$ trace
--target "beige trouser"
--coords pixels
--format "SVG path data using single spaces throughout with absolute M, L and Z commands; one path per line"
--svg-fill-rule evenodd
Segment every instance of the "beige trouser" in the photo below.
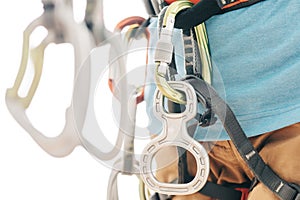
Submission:
M 263 159 L 280 177 L 287 181 L 300 185 L 300 123 L 251 138 L 250 140 Z M 254 177 L 252 173 L 248 168 L 242 159 L 231 141 L 220 141 L 214 143 L 210 142 L 206 142 L 202 145 L 213 148 L 209 151 L 210 163 L 210 174 L 208 180 L 219 184 L 232 183 L 237 183 L 237 184 L 249 182 Z M 248 200 L 275 200 L 279 199 L 261 183 L 258 183 L 249 194 Z M 173 180 L 177 177 L 177 162 L 173 162 L 173 163 L 157 172 L 157 179 L 162 182 L 169 182 Z M 175 196 L 172 200 L 212 200 L 212 198 L 197 193 L 189 196 Z M 195 162 L 191 154 L 187 154 L 188 170 L 191 175 L 195 174 L 196 166 Z M 176 156 L 176 149 L 175 148 L 167 150 L 169 159 L 172 153 Z

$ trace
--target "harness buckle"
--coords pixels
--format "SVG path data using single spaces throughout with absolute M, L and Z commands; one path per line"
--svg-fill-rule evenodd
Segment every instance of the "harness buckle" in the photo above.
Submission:
M 197 114 L 196 118 L 199 122 L 198 126 L 205 127 L 207 127 L 214 124 L 217 120 L 217 119 L 211 109 L 210 109 L 206 111 L 202 114 Z

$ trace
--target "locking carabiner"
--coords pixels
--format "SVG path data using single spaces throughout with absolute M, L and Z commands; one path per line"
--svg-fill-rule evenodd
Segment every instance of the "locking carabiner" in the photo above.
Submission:
M 155 60 L 156 64 L 155 77 L 156 82 L 159 89 L 163 94 L 165 96 L 170 100 L 180 104 L 185 104 L 186 102 L 184 95 L 180 92 L 173 89 L 168 83 L 167 79 L 169 71 L 169 66 L 172 61 L 173 51 L 172 37 L 175 21 L 176 14 L 185 9 L 189 9 L 193 4 L 188 1 L 177 1 L 168 6 L 163 19 L 163 25 L 155 54 Z M 196 38 L 198 42 L 198 46 L 200 53 L 202 68 L 202 77 L 209 83 L 211 83 L 211 65 L 208 47 L 208 41 L 204 23 L 194 28 L 196 34 Z

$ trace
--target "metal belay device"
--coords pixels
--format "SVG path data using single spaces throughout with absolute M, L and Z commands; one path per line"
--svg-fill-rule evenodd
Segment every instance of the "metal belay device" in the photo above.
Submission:
M 157 88 L 154 95 L 153 106 L 153 111 L 155 115 L 163 124 L 163 131 L 145 147 L 140 162 L 141 175 L 147 187 L 154 191 L 159 195 L 158 199 L 167 199 L 174 195 L 189 195 L 197 192 L 205 186 L 209 172 L 209 160 L 208 155 L 204 147 L 197 141 L 192 138 L 188 130 L 188 122 L 196 116 L 198 103 L 195 91 L 192 86 L 181 80 L 175 77 L 177 68 L 185 68 L 187 74 L 190 71 L 193 75 L 198 75 L 210 82 L 211 63 L 208 51 L 208 43 L 204 24 L 199 25 L 193 29 L 183 32 L 183 36 L 185 53 L 185 66 L 178 66 L 173 57 L 174 55 L 173 32 L 176 14 L 183 10 L 191 7 L 193 5 L 188 1 L 177 1 L 166 7 L 160 12 L 158 23 L 159 36 L 155 51 L 155 55 L 154 59 L 156 64 L 155 75 L 155 79 Z M 197 166 L 196 176 L 189 180 L 183 180 L 180 173 L 172 182 L 162 182 L 157 179 L 153 171 L 153 162 L 159 151 L 171 147 L 178 149 L 178 159 L 188 151 L 193 156 Z M 171 108 L 166 108 L 167 101 L 181 105 L 185 109 L 175 112 Z
M 246 141 L 243 135 L 236 139 L 237 132 L 232 133 L 233 129 L 243 133 L 231 110 L 210 85 L 211 81 L 212 65 L 210 58 L 208 40 L 204 23 L 187 30 L 175 30 L 174 26 L 177 14 L 192 7 L 192 2 L 185 0 L 176 1 L 168 5 L 163 1 L 157 0 L 144 0 L 149 16 L 148 20 L 138 16 L 126 18 L 118 23 L 114 31 L 109 31 L 105 26 L 103 14 L 103 0 L 88 0 L 83 24 L 75 22 L 73 15 L 72 0 L 42 0 L 44 7 L 44 13 L 30 24 L 24 32 L 23 53 L 19 72 L 13 87 L 7 90 L 6 97 L 7 106 L 12 115 L 21 126 L 26 130 L 40 147 L 52 156 L 63 157 L 71 153 L 76 146 L 82 146 L 95 158 L 103 164 L 111 168 L 111 174 L 108 182 L 107 193 L 107 200 L 117 200 L 121 197 L 118 192 L 118 175 L 136 176 L 139 184 L 139 199 L 144 200 L 159 200 L 170 199 L 175 195 L 187 195 L 200 192 L 206 195 L 211 195 L 208 191 L 211 187 L 219 190 L 221 186 L 217 186 L 207 181 L 209 174 L 209 158 L 207 150 L 193 136 L 196 128 L 200 126 L 204 127 L 213 124 L 216 120 L 215 114 L 223 124 L 236 146 L 240 145 L 237 141 L 242 139 Z M 73 93 L 71 103 L 67 109 L 65 125 L 60 135 L 50 138 L 36 128 L 27 116 L 26 111 L 31 104 L 39 84 L 42 73 L 45 48 L 51 43 L 71 43 L 74 48 L 75 63 Z M 140 153 L 136 153 L 135 142 L 138 138 L 137 115 L 138 105 L 145 100 L 156 120 L 160 122 L 161 128 Z M 48 34 L 38 46 L 31 51 L 31 56 L 34 67 L 34 76 L 26 97 L 20 97 L 18 93 L 26 72 L 30 53 L 30 35 L 39 26 L 43 26 L 48 30 Z M 101 108 L 95 106 L 97 102 L 96 95 L 101 95 L 102 91 L 98 89 L 102 79 L 113 94 L 110 102 L 113 106 L 113 113 L 104 113 Z M 107 121 L 98 121 L 97 112 L 104 116 L 115 115 L 117 128 L 115 141 L 111 142 L 108 138 L 106 132 L 102 127 Z M 143 67 L 137 69 L 133 72 L 129 70 L 128 58 L 132 52 L 146 50 Z M 174 175 L 171 180 L 158 180 L 157 175 L 160 169 L 175 164 L 178 170 L 178 174 Z M 249 166 L 256 169 L 249 160 L 259 154 L 246 142 L 248 147 L 239 152 Z M 193 177 L 189 176 L 185 165 L 187 152 L 192 156 L 196 164 L 196 171 Z M 131 47 L 142 38 L 147 42 L 141 46 Z M 161 153 L 171 148 L 176 151 L 177 155 Z M 275 181 L 282 184 L 293 192 L 284 181 L 276 177 Z M 222 194 L 215 192 L 213 197 L 224 199 Z M 239 192 L 229 190 L 234 196 L 239 197 Z M 180 33 L 180 41 L 176 41 L 174 35 Z M 183 78 L 177 74 L 180 70 L 185 72 Z M 205 109 L 204 113 L 198 109 L 200 104 Z M 148 130 L 144 129 L 142 131 L 149 135 Z M 234 127 L 228 125 L 230 119 Z M 180 47 L 183 53 L 178 55 Z M 136 79 L 136 83 L 131 83 L 132 79 Z M 258 177 L 264 183 L 264 177 Z M 265 164 L 258 157 L 259 162 Z M 190 124 L 193 120 L 198 122 Z M 147 62 L 152 59 L 152 63 Z
M 255 177 L 255 183 L 260 182 L 276 195 L 280 199 L 288 199 L 295 200 L 300 198 L 300 186 L 293 183 L 290 183 L 281 178 L 262 158 L 246 135 L 236 117 L 231 109 L 210 84 L 212 68 L 208 46 L 208 40 L 205 29 L 205 25 L 203 23 L 195 27 L 193 32 L 184 29 L 182 30 L 184 45 L 184 65 L 178 65 L 174 56 L 179 56 L 175 53 L 174 43 L 179 42 L 173 39 L 173 31 L 177 14 L 192 7 L 192 4 L 188 1 L 183 0 L 181 1 L 174 1 L 168 6 L 161 10 L 160 15 L 164 15 L 157 21 L 163 25 L 159 27 L 159 37 L 156 48 L 154 59 L 156 63 L 155 78 L 157 88 L 154 94 L 153 107 L 153 111 L 156 116 L 163 124 L 163 131 L 146 146 L 140 161 L 141 176 L 147 187 L 156 192 L 153 196 L 152 200 L 161 200 L 172 199 L 173 195 L 187 195 L 199 192 L 214 199 L 230 200 L 235 199 L 246 199 L 248 192 L 240 191 L 208 181 L 209 165 L 209 160 L 207 150 L 197 141 L 192 138 L 197 127 L 205 127 L 213 125 L 218 119 L 231 140 L 240 156 Z M 159 150 L 171 146 L 177 147 L 178 153 L 178 180 L 166 180 L 162 182 L 155 177 L 154 172 L 155 167 L 153 161 Z M 208 9 L 204 15 L 206 19 L 218 13 L 219 14 L 250 5 L 259 1 L 247 1 L 244 5 L 238 1 L 210 1 L 202 0 L 194 8 Z M 182 149 L 188 150 L 195 160 L 197 171 L 191 176 L 187 169 L 187 161 L 184 155 L 186 151 L 182 151 Z M 176 72 L 181 68 L 185 68 L 185 73 L 184 77 L 176 78 Z M 194 42 L 185 39 L 194 33 L 196 36 L 197 45 L 195 49 Z M 188 127 L 187 122 L 194 118 L 199 122 Z M 205 111 L 201 113 L 195 108 L 200 104 Z M 193 12 L 199 14 L 195 9 L 189 9 Z M 197 66 L 197 55 L 200 61 Z M 248 190 L 250 186 L 242 189 Z
M 186 99 L 185 110 L 181 113 L 167 113 L 164 108 L 163 98 L 162 94 L 158 89 L 155 94 L 155 101 L 154 112 L 158 118 L 162 120 L 164 125 L 163 132 L 147 145 L 144 150 L 143 155 L 141 158 L 141 174 L 146 185 L 154 191 L 170 195 L 183 195 L 192 194 L 200 190 L 205 185 L 209 172 L 209 162 L 207 153 L 203 146 L 192 138 L 187 131 L 187 122 L 195 117 L 197 110 L 197 100 L 195 91 L 190 85 L 182 81 L 168 82 L 172 87 L 178 91 L 185 92 L 185 101 Z M 193 180 L 188 183 L 162 183 L 155 178 L 151 169 L 152 161 L 159 150 L 169 146 L 174 146 L 183 148 L 188 151 L 194 156 L 197 166 L 197 171 Z
M 161 42 L 169 43 L 173 26 L 170 17 L 174 17 L 173 8 L 179 12 L 177 6 L 171 6 L 166 10 L 165 17 L 159 13 L 163 6 L 151 1 L 144 1 L 150 16 L 149 20 L 141 17 L 130 17 L 123 20 L 117 25 L 114 32 L 107 30 L 103 20 L 103 0 L 88 0 L 84 22 L 80 24 L 74 21 L 72 0 L 42 0 L 44 8 L 43 14 L 31 23 L 24 32 L 23 39 L 23 53 L 19 71 L 13 87 L 8 89 L 6 95 L 6 103 L 10 112 L 15 119 L 30 135 L 41 148 L 51 155 L 57 157 L 63 157 L 69 155 L 76 146 L 82 146 L 94 157 L 112 168 L 112 172 L 108 183 L 107 200 L 119 200 L 117 178 L 118 174 L 131 175 L 137 175 L 139 182 L 140 199 L 147 199 L 151 198 L 147 191 L 163 193 L 167 195 L 181 195 L 195 193 L 205 184 L 208 173 L 208 157 L 203 147 L 189 136 L 186 123 L 196 114 L 197 106 L 197 100 L 194 89 L 186 83 L 178 81 L 169 82 L 164 79 L 167 74 L 156 73 L 157 85 L 159 89 L 155 93 L 153 106 L 157 116 L 164 124 L 163 133 L 148 144 L 141 156 L 141 160 L 136 158 L 137 154 L 134 150 L 134 142 L 136 138 L 136 113 L 138 104 L 144 100 L 144 90 L 147 81 L 142 78 L 135 84 L 131 84 L 128 78 L 127 63 L 127 57 L 130 53 L 130 47 L 133 42 L 143 38 L 147 41 L 145 46 L 139 47 L 148 53 L 150 36 L 148 26 L 158 13 L 163 21 L 163 27 L 160 34 Z M 73 93 L 71 104 L 66 111 L 65 125 L 60 135 L 53 137 L 48 137 L 33 125 L 25 112 L 31 104 L 42 76 L 45 50 L 50 43 L 60 44 L 65 43 L 73 44 L 75 61 Z M 177 184 L 159 183 L 153 175 L 151 166 L 156 152 L 167 146 L 178 146 L 191 152 L 197 161 L 198 173 L 191 183 Z M 118 131 L 115 143 L 111 145 L 101 127 L 101 123 L 97 119 L 95 112 L 95 93 L 101 93 L 97 88 L 99 83 L 106 71 L 109 71 L 107 84 L 120 107 Z M 186 110 L 179 114 L 165 113 L 164 108 L 164 97 L 170 98 L 170 90 L 176 94 L 172 101 L 176 100 L 178 95 L 182 95 L 180 103 L 184 103 Z M 34 68 L 34 76 L 29 89 L 25 97 L 20 97 L 18 93 L 28 67 L 30 54 Z M 48 34 L 36 48 L 30 50 L 30 37 L 33 31 L 40 26 L 47 28 Z M 164 56 L 173 52 L 159 44 L 156 50 L 157 71 L 162 72 L 165 64 L 170 64 L 169 60 L 159 60 Z M 145 54 L 145 66 L 138 70 L 139 76 L 146 76 L 148 58 Z M 205 32 L 201 26 L 194 30 L 199 39 Z M 205 50 L 206 46 L 199 45 L 196 49 Z M 189 3 L 184 3 L 183 9 L 192 5 Z M 177 124 L 171 130 L 171 123 Z M 209 62 L 206 57 L 204 61 Z

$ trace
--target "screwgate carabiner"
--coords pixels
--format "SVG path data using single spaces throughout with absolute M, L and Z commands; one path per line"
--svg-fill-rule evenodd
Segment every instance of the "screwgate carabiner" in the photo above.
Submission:
M 164 95 L 171 100 L 179 104 L 185 104 L 184 95 L 180 92 L 175 90 L 168 84 L 167 79 L 169 64 L 172 62 L 173 52 L 172 36 L 174 27 L 176 14 L 185 9 L 190 8 L 193 4 L 188 1 L 176 1 L 167 7 L 163 20 L 163 25 L 157 45 L 155 56 L 156 65 L 155 78 L 158 87 Z M 195 31 L 201 58 L 202 68 L 202 77 L 209 83 L 211 83 L 211 64 L 208 47 L 208 41 L 204 24 L 201 24 L 194 28 Z

